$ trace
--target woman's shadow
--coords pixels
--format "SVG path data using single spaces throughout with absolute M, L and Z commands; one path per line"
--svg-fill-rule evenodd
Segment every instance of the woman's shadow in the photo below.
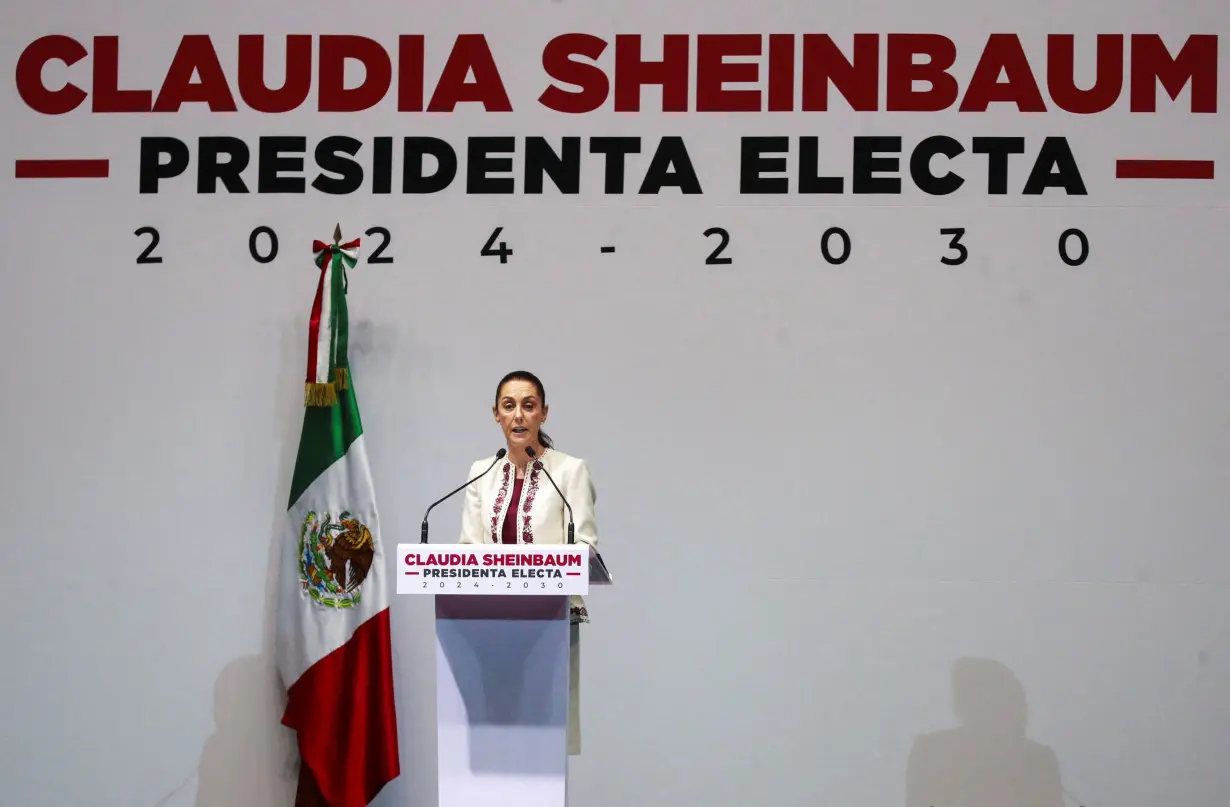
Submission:
M 215 731 L 207 740 L 199 763 L 196 807 L 235 807 L 239 805 L 289 805 L 294 803 L 298 759 L 292 733 L 280 725 L 283 696 L 273 659 L 266 655 L 240 657 L 228 664 L 217 679 L 214 694 Z
M 287 699 L 276 665 L 274 643 L 283 545 L 287 535 L 283 494 L 288 491 L 302 426 L 302 381 L 292 372 L 279 373 L 279 382 L 274 390 L 273 427 L 279 452 L 268 548 L 266 585 L 263 614 L 262 651 L 257 655 L 244 656 L 227 663 L 215 682 L 213 704 L 215 729 L 205 742 L 197 771 L 198 789 L 194 807 L 237 807 L 241 805 L 291 805 L 295 800 L 299 761 L 295 733 L 280 724 Z M 300 354 L 301 329 L 296 321 L 285 325 L 280 334 L 281 367 L 297 366 L 292 359 Z
M 952 680 L 953 706 L 961 725 L 918 736 L 911 749 L 906 780 L 906 807 L 1066 807 L 1058 760 L 1052 749 L 1026 737 L 1027 703 L 1024 686 L 1008 668 L 995 660 L 961 659 L 955 663 Z

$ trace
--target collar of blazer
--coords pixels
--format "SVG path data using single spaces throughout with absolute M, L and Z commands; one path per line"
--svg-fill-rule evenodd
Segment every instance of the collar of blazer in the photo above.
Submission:
M 528 459 L 525 470 L 528 475 L 534 468 L 535 462 L 540 462 L 546 467 L 548 471 L 554 472 L 562 455 L 555 449 L 544 447 L 540 452 L 536 452 L 536 457 Z M 501 462 L 501 473 L 503 468 L 511 466 L 515 468 L 513 461 L 508 454 Z

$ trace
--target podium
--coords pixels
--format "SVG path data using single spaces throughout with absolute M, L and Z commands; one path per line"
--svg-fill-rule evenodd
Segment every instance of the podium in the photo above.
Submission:
M 613 581 L 599 553 L 584 544 L 398 544 L 397 594 L 434 596 L 437 672 L 438 807 L 562 807 L 566 804 L 567 742 L 571 656 L 570 597 L 588 594 L 592 585 L 609 585 Z

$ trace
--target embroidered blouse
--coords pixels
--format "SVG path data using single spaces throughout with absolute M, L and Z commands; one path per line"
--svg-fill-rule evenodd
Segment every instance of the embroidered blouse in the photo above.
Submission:
M 501 540 L 503 544 L 514 544 L 518 543 L 516 516 L 520 502 L 523 487 L 524 477 L 515 479 L 509 501 L 509 505 L 502 526 Z

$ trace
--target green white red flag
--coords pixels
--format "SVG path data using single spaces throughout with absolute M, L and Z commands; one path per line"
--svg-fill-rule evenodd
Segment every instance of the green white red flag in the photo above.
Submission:
M 296 732 L 301 765 L 295 807 L 364 807 L 400 772 L 393 681 L 388 570 L 360 415 L 347 356 L 347 271 L 357 262 L 358 239 L 341 245 L 338 231 L 332 245 L 314 241 L 313 250 L 320 277 L 310 319 L 304 418 L 289 498 L 287 532 L 283 549 L 277 632 L 277 663 L 289 698 L 282 722 Z

